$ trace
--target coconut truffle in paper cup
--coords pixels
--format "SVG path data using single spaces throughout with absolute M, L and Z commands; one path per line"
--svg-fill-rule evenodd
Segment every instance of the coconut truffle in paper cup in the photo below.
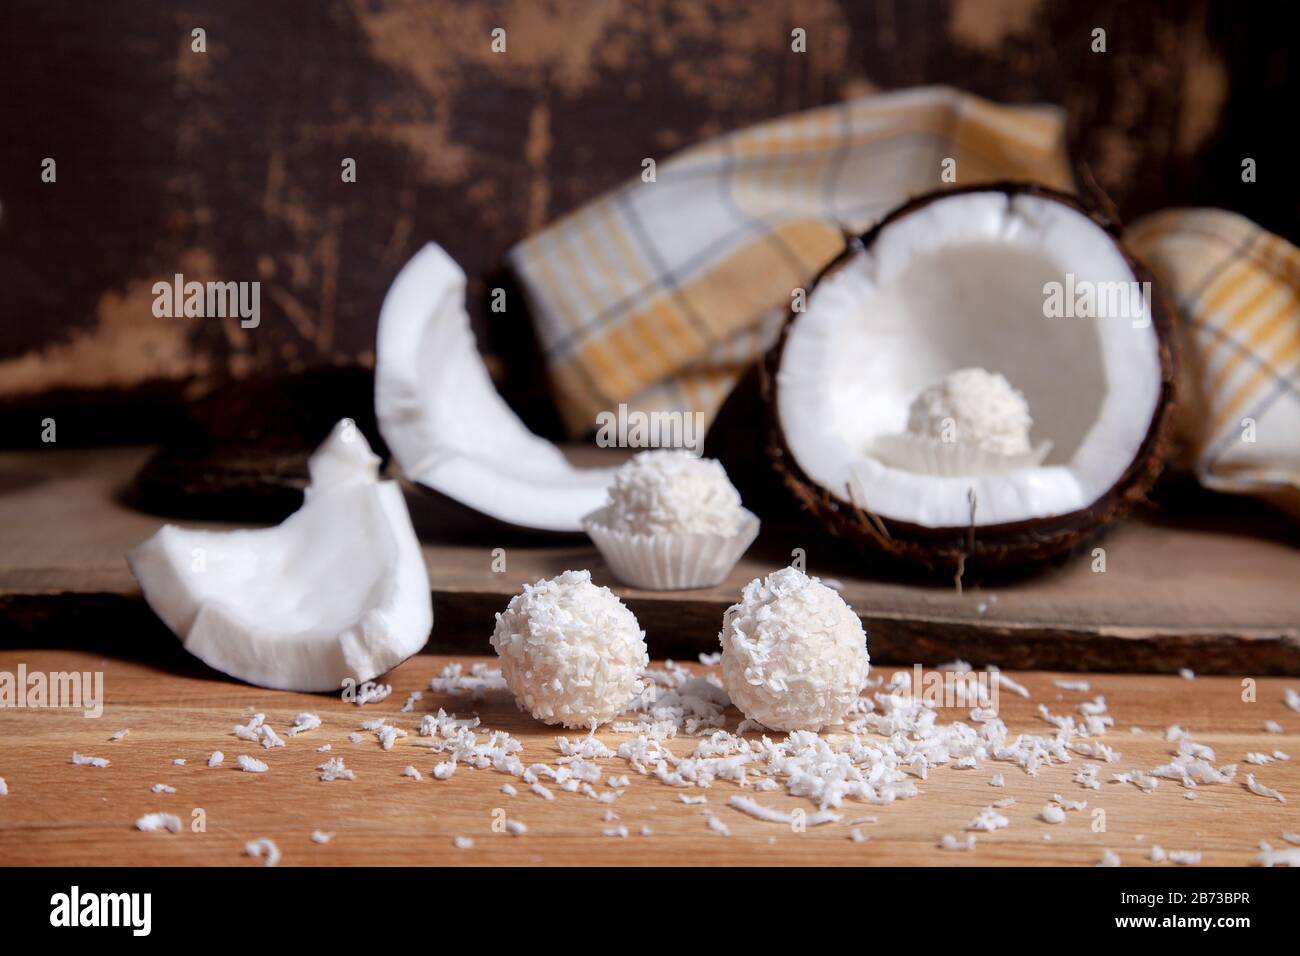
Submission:
M 584 527 L 620 582 L 656 591 L 709 587 L 723 581 L 758 534 L 760 520 L 741 505 L 740 497 L 719 462 L 681 450 L 654 450 L 639 453 L 616 472 L 608 490 L 609 504 L 584 518 Z

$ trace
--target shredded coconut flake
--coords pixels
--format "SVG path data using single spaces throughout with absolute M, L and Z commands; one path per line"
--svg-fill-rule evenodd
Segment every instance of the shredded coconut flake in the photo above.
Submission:
M 275 843 L 268 838 L 260 838 L 246 843 L 244 849 L 245 854 L 254 858 L 263 858 L 265 866 L 275 866 L 280 861 L 281 855 L 279 850 Z
M 1245 782 L 1246 786 L 1251 792 L 1261 796 L 1273 798 L 1284 804 L 1286 803 L 1286 797 L 1278 791 L 1259 783 L 1255 778 L 1253 773 L 1247 773 Z
M 180 833 L 182 824 L 178 816 L 166 813 L 155 812 L 146 814 L 137 820 L 135 825 L 140 831 L 148 832 L 167 831 L 173 833 Z
M 82 766 L 90 766 L 98 768 L 104 768 L 110 765 L 110 760 L 99 757 L 87 756 L 74 752 L 71 759 L 71 764 Z

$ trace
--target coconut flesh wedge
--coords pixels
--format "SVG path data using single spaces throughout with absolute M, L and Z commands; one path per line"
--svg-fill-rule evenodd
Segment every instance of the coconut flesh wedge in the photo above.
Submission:
M 556 446 L 530 432 L 497 393 L 477 349 L 465 303 L 465 274 L 443 249 L 431 242 L 412 258 L 393 281 L 381 308 L 376 357 L 376 410 L 381 434 L 406 477 L 476 511 L 513 527 L 550 532 L 582 532 L 582 517 L 603 506 L 614 469 L 583 469 L 572 466 Z
M 1081 542 L 1145 494 L 1158 475 L 1171 424 L 1174 371 L 1169 313 L 1144 270 L 1124 250 L 1113 227 L 1066 196 L 1030 186 L 997 186 L 939 193 L 911 201 L 851 246 L 820 275 L 802 312 L 793 312 L 765 364 L 764 390 L 772 424 L 770 453 L 786 484 L 825 527 L 891 557 L 938 572 L 1000 567 L 1047 558 Z M 939 449 L 936 437 L 909 433 L 909 409 L 956 371 L 973 369 L 978 382 L 1004 377 L 1026 400 L 1033 427 L 1026 453 L 998 456 L 979 449 Z
M 168 525 L 129 554 L 127 558 L 151 608 L 181 640 L 187 650 L 217 670 L 259 686 L 300 691 L 338 690 L 348 678 L 359 684 L 379 676 L 424 647 L 432 625 L 431 593 L 423 560 L 398 483 L 377 480 L 378 459 L 350 420 L 343 420 L 310 459 L 310 479 L 303 506 L 275 528 L 222 532 L 184 529 Z

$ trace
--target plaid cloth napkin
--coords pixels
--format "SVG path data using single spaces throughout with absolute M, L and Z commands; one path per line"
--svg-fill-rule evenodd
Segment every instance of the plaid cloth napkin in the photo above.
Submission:
M 744 369 L 770 346 L 792 299 L 843 246 L 845 232 L 862 232 L 907 197 L 946 186 L 1010 179 L 1035 181 L 1067 191 L 1075 188 L 1064 142 L 1065 116 L 1057 106 L 1001 106 L 951 88 L 929 87 L 870 96 L 762 123 L 695 146 L 658 164 L 653 182 L 638 179 L 598 198 L 514 247 L 508 258 L 526 293 L 562 415 L 575 436 L 595 429 L 597 413 L 617 409 L 701 411 L 710 419 Z M 1295 368 L 1300 348 L 1297 250 L 1229 213 L 1169 212 L 1146 220 L 1134 241 L 1181 304 L 1208 362 L 1200 382 L 1212 397 L 1197 469 L 1208 485 L 1225 490 L 1297 492 L 1298 408 Z M 1232 441 L 1241 420 L 1255 412 L 1255 444 Z
M 1125 236 L 1129 246 L 1148 264 L 1182 316 L 1183 404 L 1179 430 L 1193 455 L 1192 466 L 1203 485 L 1223 492 L 1259 494 L 1300 518 L 1300 249 L 1236 214 L 1216 209 L 1167 210 L 1136 221 Z

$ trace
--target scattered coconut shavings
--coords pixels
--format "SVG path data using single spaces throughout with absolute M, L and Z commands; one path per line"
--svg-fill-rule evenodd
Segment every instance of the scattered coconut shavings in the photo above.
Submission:
M 863 843 L 869 841 L 869 836 L 860 829 L 858 828 L 852 828 L 849 833 L 849 839 L 855 843 Z
M 178 766 L 184 766 L 187 762 L 185 758 L 177 758 L 172 761 L 173 765 Z
M 1202 855 L 1200 851 L 1179 850 L 1167 851 L 1158 845 L 1153 845 L 1150 852 L 1150 861 L 1158 863 L 1167 861 L 1179 865 L 1195 865 L 1201 862 Z
M 1267 732 L 1276 734 L 1280 734 L 1284 732 L 1284 729 L 1281 724 L 1273 720 L 1268 720 L 1264 722 L 1263 729 Z
M 318 765 L 316 769 L 321 771 L 320 778 L 321 782 L 331 782 L 337 780 L 355 780 L 355 771 L 345 767 L 343 759 L 338 757 L 328 759 L 323 765 Z
M 164 830 L 173 833 L 180 833 L 182 826 L 180 818 L 172 814 L 156 812 L 146 814 L 137 820 L 135 825 L 138 830 L 145 832 L 156 832 Z
M 475 844 L 474 839 L 462 836 L 456 836 L 453 841 L 455 848 L 462 850 L 468 850 L 473 848 Z
M 349 741 L 354 744 L 358 744 L 364 741 L 364 735 L 358 732 L 353 732 L 349 734 Z
M 1058 794 L 1053 794 L 1053 801 L 1064 810 L 1069 811 L 1081 811 L 1087 808 L 1087 801 L 1077 801 L 1069 800 Z
M 71 758 L 71 763 L 75 765 L 102 768 L 109 766 L 110 760 L 99 757 L 87 756 L 74 752 Z
M 449 779 L 455 771 L 457 766 L 457 762 L 454 758 L 441 762 L 434 767 L 432 771 L 432 776 L 439 781 L 443 781 Z
M 108 738 L 110 742 L 114 742 L 119 741 L 128 736 L 130 732 L 129 728 L 125 728 L 115 732 Z
M 1055 804 L 1046 804 L 1040 812 L 1040 818 L 1045 822 L 1051 824 L 1061 824 L 1066 818 L 1065 811 L 1059 806 Z
M 1295 867 L 1300 867 L 1300 847 L 1275 849 L 1265 841 L 1260 841 L 1260 851 L 1255 858 L 1256 862 L 1265 867 L 1276 867 L 1280 866 Z
M 1256 752 L 1248 752 L 1243 759 L 1247 763 L 1254 765 L 1263 765 L 1271 763 L 1276 759 L 1273 755 Z
M 630 835 L 627 827 L 623 825 L 607 828 L 602 831 L 602 835 L 606 837 L 626 838 Z
M 1085 765 L 1076 770 L 1073 776 L 1073 781 L 1085 789 L 1098 790 L 1101 788 L 1101 781 L 1099 775 L 1099 767 L 1095 765 Z
M 1291 710 L 1300 713 L 1300 692 L 1292 688 L 1284 688 L 1284 701 L 1287 707 Z
M 367 682 L 358 688 L 352 702 L 358 706 L 379 702 L 391 695 L 393 689 L 390 684 L 378 684 L 371 682 Z
M 1095 865 L 1098 867 L 1120 867 L 1122 864 L 1120 856 L 1109 849 L 1105 849 L 1101 860 Z
M 527 829 L 526 825 L 519 821 L 507 819 L 505 824 L 507 832 L 514 836 L 521 836 L 527 833 Z
M 321 844 L 328 844 L 336 835 L 332 832 L 324 832 L 318 829 L 311 834 L 311 839 L 314 843 Z
M 322 724 L 321 718 L 314 713 L 306 712 L 296 714 L 293 724 L 286 730 L 286 734 L 291 737 L 312 730 L 319 728 Z
M 218 750 L 213 752 L 208 759 L 207 766 L 210 768 L 214 768 L 220 766 L 224 760 L 224 753 Z
M 693 796 L 685 794 L 679 794 L 678 799 L 684 804 L 691 805 L 704 804 L 708 802 L 707 797 L 703 795 Z
M 260 738 L 260 729 L 265 721 L 265 715 L 261 713 L 255 713 L 245 725 L 237 725 L 232 728 L 232 734 L 242 740 L 249 742 L 257 742 Z
M 721 652 L 706 653 L 702 651 L 698 656 L 699 663 L 705 666 L 712 667 L 719 666 L 721 659 Z M 828 586 L 832 586 L 830 581 L 824 579 L 822 582 Z
M 9 792 L 7 784 L 4 778 L 0 776 L 0 796 L 7 796 Z
M 1284 804 L 1287 802 L 1285 796 L 1275 789 L 1266 786 L 1256 780 L 1253 773 L 1247 773 L 1246 778 L 1245 785 L 1251 792 L 1261 796 L 1273 798 Z
M 237 763 L 242 771 L 254 773 L 264 773 L 269 769 L 267 764 L 255 758 L 240 754 L 237 758 Z
M 710 813 L 707 817 L 707 825 L 709 829 L 725 837 L 729 837 L 731 834 L 730 830 L 722 820 Z
M 254 858 L 263 858 L 265 867 L 276 866 L 281 858 L 280 851 L 274 842 L 267 838 L 260 838 L 246 843 L 244 849 L 245 854 Z
M 321 753 L 327 753 L 332 751 L 332 744 L 327 743 L 316 748 L 316 752 Z
M 430 689 L 438 693 L 447 694 L 454 696 L 468 696 L 476 700 L 482 699 L 489 690 L 507 690 L 508 686 L 499 668 L 490 668 L 483 662 L 473 664 L 468 675 L 464 673 L 463 665 L 459 663 L 448 664 L 437 677 L 431 678 Z
M 1107 710 L 1107 707 L 1104 696 L 1098 696 L 1093 700 L 1080 703 L 1078 708 L 1081 713 L 1086 716 L 1095 716 L 1105 714 Z
M 407 698 L 401 709 L 401 713 L 409 713 L 414 711 L 414 707 L 417 702 L 423 698 L 423 693 L 417 690 L 410 693 Z
M 499 789 L 502 793 L 512 797 L 517 795 L 518 791 L 513 785 L 506 783 Z
M 643 837 L 647 837 L 652 836 L 654 832 L 652 828 L 646 825 L 642 825 L 639 829 L 639 834 Z
M 970 831 L 992 832 L 999 829 L 1009 827 L 1010 823 L 1008 818 L 998 813 L 992 805 L 982 809 L 976 817 L 966 825 L 965 830 Z
M 423 777 L 419 770 L 413 766 L 407 765 L 403 771 L 403 776 L 412 778 L 418 781 L 422 781 Z
M 1062 680 L 1058 679 L 1053 682 L 1055 686 L 1061 689 L 1075 692 L 1088 693 L 1090 690 L 1090 683 L 1085 680 Z
M 156 794 L 172 794 L 176 793 L 176 788 L 160 783 L 156 783 L 151 787 L 151 791 Z
M 1198 794 L 1194 791 L 1189 791 L 1184 794 L 1184 798 L 1188 800 L 1194 800 L 1198 798 Z
M 1191 669 L 1183 666 L 1178 672 L 1179 676 L 1188 681 L 1195 680 L 1196 676 L 1195 672 Z
M 277 734 L 270 725 L 264 724 L 259 729 L 261 744 L 264 748 L 269 749 L 286 746 L 285 741 L 281 738 Z
M 1112 780 L 1123 783 L 1132 783 L 1146 793 L 1151 793 L 1158 787 L 1159 781 L 1155 778 L 1139 770 L 1134 770 L 1129 772 L 1112 774 Z
M 533 782 L 530 787 L 530 791 L 548 801 L 553 801 L 555 797 L 553 792 L 539 782 Z
M 1003 673 L 1000 669 L 992 668 L 991 670 L 994 678 L 1000 686 L 1005 688 L 1015 693 L 1024 698 L 1028 699 L 1030 695 L 1029 691 L 1025 687 Z
M 1300 834 L 1294 833 L 1283 833 L 1281 838 L 1285 841 L 1294 845 L 1300 845 Z
M 994 802 L 991 806 L 996 809 L 1005 809 L 1015 805 L 1017 801 L 1013 798 L 1007 797 Z
M 989 781 L 989 785 L 994 787 L 1001 788 L 1005 786 L 1005 779 L 1002 773 L 994 773 Z
M 950 834 L 944 835 L 940 844 L 942 850 L 955 851 L 969 851 L 974 849 L 976 841 L 975 833 L 969 833 L 963 841 Z
M 407 732 L 391 725 L 382 725 L 376 732 L 377 737 L 383 750 L 387 751 L 391 750 L 396 740 L 399 738 L 408 736 Z
M 728 801 L 728 805 L 759 820 L 792 825 L 802 818 L 802 822 L 807 826 L 815 826 L 840 821 L 842 815 L 827 811 L 819 811 L 809 814 L 785 812 L 759 803 L 751 798 L 739 795 L 732 795 Z

